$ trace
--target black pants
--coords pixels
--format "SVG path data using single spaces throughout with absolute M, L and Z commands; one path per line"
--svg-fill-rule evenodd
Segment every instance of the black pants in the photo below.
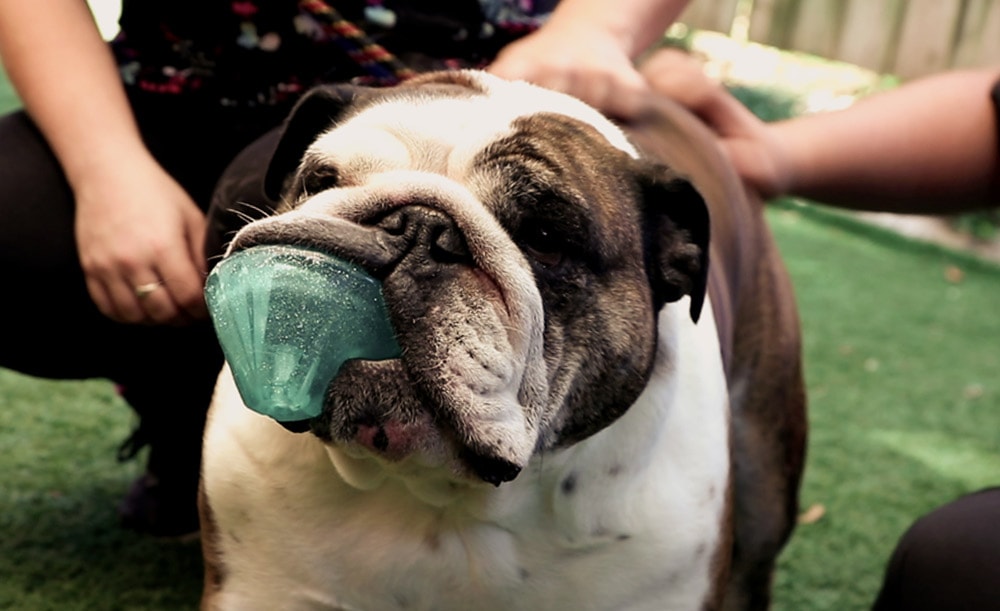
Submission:
M 121 385 L 125 399 L 141 416 L 142 430 L 153 447 L 150 468 L 154 471 L 181 470 L 196 478 L 204 417 L 222 358 L 209 321 L 185 327 L 129 325 L 116 323 L 101 314 L 88 296 L 74 237 L 74 199 L 58 162 L 30 118 L 22 111 L 0 117 L 0 284 L 0 318 L 4 326 L 0 333 L 0 366 L 38 377 L 66 379 L 107 378 Z M 173 175 L 203 209 L 207 210 L 217 179 L 234 155 L 251 141 L 280 122 L 288 108 L 267 109 L 251 113 L 200 105 L 178 98 L 134 94 L 130 98 L 146 144 L 163 167 Z M 221 238 L 212 237 L 208 242 L 218 249 Z
M 882 589 L 874 606 L 874 611 L 982 611 L 1000 608 L 1000 488 L 991 488 L 961 498 L 930 513 L 919 520 L 903 535 L 890 561 Z

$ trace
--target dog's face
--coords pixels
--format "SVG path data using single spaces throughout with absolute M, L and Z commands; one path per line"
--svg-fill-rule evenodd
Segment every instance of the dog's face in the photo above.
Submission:
M 308 423 L 308 430 L 325 442 L 344 479 L 360 487 L 372 485 L 386 469 L 414 478 L 443 472 L 450 483 L 511 481 L 536 453 L 571 444 L 607 427 L 631 405 L 647 383 L 657 348 L 657 313 L 666 304 L 691 296 L 690 316 L 697 319 L 705 292 L 709 221 L 704 203 L 692 187 L 665 168 L 641 160 L 620 130 L 593 110 L 571 98 L 522 83 L 510 83 L 476 72 L 430 74 L 389 90 L 342 87 L 315 90 L 301 101 L 289 120 L 267 175 L 267 188 L 282 201 L 276 215 L 247 225 L 234 238 L 230 252 L 262 244 L 294 244 L 324 251 L 359 264 L 379 280 L 403 356 L 395 360 L 347 362 L 331 384 L 323 414 Z

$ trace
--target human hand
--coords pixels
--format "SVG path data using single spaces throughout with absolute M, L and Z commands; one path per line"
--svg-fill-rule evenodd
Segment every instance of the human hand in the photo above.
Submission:
M 606 31 L 583 24 L 563 24 L 558 28 L 549 24 L 504 48 L 487 70 L 495 75 L 511 80 L 525 80 L 541 86 L 575 96 L 606 114 L 619 118 L 626 118 L 631 108 L 628 102 L 649 89 L 647 82 L 636 69 L 619 40 Z
M 738 100 L 725 90 L 723 86 L 706 75 L 701 64 L 682 51 L 674 49 L 663 49 L 655 53 L 640 66 L 640 71 L 653 91 L 670 98 L 695 114 L 719 136 L 720 145 L 746 186 L 756 192 L 764 200 L 786 194 L 791 181 L 788 157 L 775 130 L 760 120 Z
M 206 270 L 203 254 L 203 240 L 206 224 L 205 217 L 181 186 L 149 156 L 123 161 L 106 171 L 93 171 L 74 185 L 77 208 L 75 230 L 80 258 L 91 298 L 103 314 L 118 322 L 153 324 L 182 324 L 206 317 L 203 289 Z

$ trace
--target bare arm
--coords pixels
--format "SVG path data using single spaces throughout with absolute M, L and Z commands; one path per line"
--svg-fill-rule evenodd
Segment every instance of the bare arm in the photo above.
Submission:
M 58 157 L 77 201 L 76 233 L 81 260 L 91 297 L 104 314 L 122 322 L 180 322 L 188 318 L 205 316 L 201 291 L 204 268 L 201 251 L 205 218 L 179 185 L 160 168 L 143 144 L 112 57 L 84 0 L 33 0 L 29 2 L 0 1 L 0 56 L 27 110 Z M 135 295 L 135 285 L 163 281 L 163 289 L 142 300 Z
M 787 192 L 821 201 L 853 208 L 941 214 L 977 207 L 1000 204 L 996 198 L 1000 171 L 996 112 L 990 98 L 990 90 L 1000 78 L 1000 70 L 953 71 L 921 79 L 863 100 L 846 110 L 775 124 L 771 129 L 787 161 Z
M 585 28 L 589 31 L 603 30 L 618 42 L 619 46 L 630 59 L 635 59 L 663 36 L 667 28 L 685 8 L 690 0 L 622 0 L 612 3 L 605 0 L 563 0 L 557 6 L 545 27 L 572 29 Z M 589 41 L 585 38 L 577 39 L 576 45 L 586 46 Z
M 40 0 L 33 2 L 5 2 L 0 5 L 0 50 L 8 73 L 27 109 L 41 129 L 63 165 L 71 184 L 81 181 L 89 170 L 119 158 L 121 154 L 144 154 L 144 149 L 120 84 L 116 66 L 94 23 L 87 4 L 81 0 Z M 101 142 L 103 146 L 93 147 L 95 142 Z
M 546 24 L 536 32 L 510 45 L 501 52 L 489 70 L 505 78 L 526 80 L 574 95 L 606 112 L 622 115 L 624 111 L 622 100 L 648 87 L 634 67 L 633 61 L 662 37 L 666 29 L 688 4 L 688 0 L 622 0 L 612 3 L 605 0 L 564 0 L 559 3 Z
M 989 92 L 1000 78 L 1000 69 L 950 71 L 915 80 L 896 89 L 870 96 L 845 109 L 765 124 L 702 72 L 700 65 L 676 51 L 662 51 L 645 64 L 642 71 L 654 89 L 686 105 L 719 134 L 721 144 L 744 180 L 766 199 L 783 195 L 796 195 L 839 206 L 857 209 L 909 213 L 945 214 L 1000 204 L 1000 146 L 997 141 L 997 115 Z

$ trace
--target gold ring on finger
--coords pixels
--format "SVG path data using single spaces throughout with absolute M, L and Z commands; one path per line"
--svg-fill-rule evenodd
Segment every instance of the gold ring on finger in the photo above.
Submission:
M 137 298 L 141 300 L 144 299 L 154 292 L 162 286 L 162 282 L 158 281 L 157 282 L 153 282 L 141 284 L 134 287 L 134 292 Z

